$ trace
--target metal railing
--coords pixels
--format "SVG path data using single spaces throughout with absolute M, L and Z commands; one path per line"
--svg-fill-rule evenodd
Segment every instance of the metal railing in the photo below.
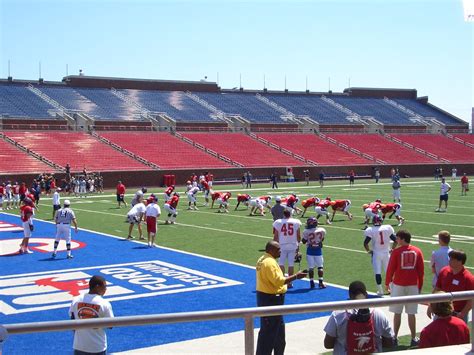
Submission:
M 95 319 L 55 321 L 26 323 L 6 324 L 4 326 L 10 335 L 41 332 L 67 331 L 75 329 L 102 328 L 162 324 L 171 323 L 204 321 L 243 318 L 245 325 L 244 335 L 245 345 L 245 354 L 250 355 L 254 353 L 254 321 L 255 317 L 267 316 L 312 313 L 339 310 L 389 306 L 389 305 L 423 303 L 466 300 L 471 299 L 474 303 L 474 291 L 463 291 L 461 292 L 444 293 L 388 298 L 376 298 L 360 300 L 352 300 L 281 306 L 259 307 L 193 312 L 174 313 L 162 314 Z M 471 351 L 474 351 L 474 322 L 471 324 Z

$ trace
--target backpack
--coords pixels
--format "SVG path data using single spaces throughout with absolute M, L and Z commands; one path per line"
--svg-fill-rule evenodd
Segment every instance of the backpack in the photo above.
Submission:
M 347 354 L 367 354 L 376 352 L 376 348 L 373 313 L 366 309 L 361 309 L 353 314 L 346 312 L 347 320 L 347 339 L 346 337 Z

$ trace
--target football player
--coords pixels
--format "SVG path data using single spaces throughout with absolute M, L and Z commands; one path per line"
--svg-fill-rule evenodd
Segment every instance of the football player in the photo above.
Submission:
M 212 202 L 211 203 L 211 209 L 213 208 L 215 201 L 223 195 L 223 192 L 216 191 L 211 194 L 211 198 Z
M 237 206 L 236 204 L 235 209 L 236 211 L 238 207 L 241 203 L 247 206 L 247 210 L 249 207 L 249 201 L 253 198 L 248 194 L 238 194 L 237 197 Z
M 326 288 L 323 278 L 323 266 L 324 262 L 322 253 L 323 243 L 327 231 L 324 228 L 318 227 L 318 220 L 314 217 L 308 218 L 302 238 L 302 243 L 307 245 L 307 262 L 309 271 L 310 287 L 311 289 L 315 288 L 314 277 L 314 269 L 316 266 L 318 271 L 319 289 Z
M 165 201 L 167 201 L 171 199 L 172 195 L 175 190 L 175 186 L 173 185 L 171 185 L 167 187 L 164 192 Z
M 371 219 L 372 219 L 376 216 L 379 216 L 380 209 L 382 204 L 380 199 L 376 199 L 375 201 L 368 204 L 364 204 L 363 207 L 365 215 L 365 224 L 364 229 L 368 228 L 368 225 Z
M 294 268 L 295 256 L 299 250 L 299 244 L 301 240 L 301 234 L 300 230 L 301 222 L 297 219 L 291 217 L 291 211 L 287 209 L 283 211 L 284 217 L 273 222 L 273 230 L 274 240 L 280 244 L 281 256 L 280 254 L 279 263 L 280 267 L 283 273 L 285 273 L 285 263 L 288 262 L 288 275 L 290 276 L 294 274 Z M 291 282 L 287 287 L 292 288 Z
M 196 203 L 197 199 L 196 200 L 197 193 L 200 191 L 199 187 L 195 186 L 193 187 L 191 187 L 191 189 L 187 191 L 187 195 L 189 203 L 188 210 L 193 210 L 191 209 L 198 210 Z
M 302 214 L 301 217 L 304 217 L 304 215 L 306 211 L 308 208 L 316 206 L 316 204 L 320 202 L 320 200 L 318 197 L 314 196 L 314 197 L 309 198 L 302 201 L 302 206 L 304 209 Z
M 333 213 L 331 218 L 331 222 L 333 221 L 336 211 L 340 211 L 347 216 L 350 221 L 353 217 L 349 210 L 351 206 L 351 201 L 349 200 L 334 200 L 336 201 L 332 201 L 331 206 Z
M 377 215 L 372 218 L 373 226 L 366 229 L 364 233 L 365 238 L 364 243 L 364 247 L 367 252 L 372 258 L 372 264 L 375 276 L 377 287 L 377 295 L 383 295 L 384 291 L 382 287 L 382 268 L 384 272 L 386 272 L 390 255 L 390 249 L 394 249 L 396 246 L 396 241 L 395 232 L 392 226 L 388 225 L 382 225 L 382 218 Z
M 175 224 L 176 218 L 178 213 L 177 210 L 176 211 L 180 196 L 179 193 L 175 192 L 172 197 L 165 202 L 164 207 L 164 208 L 168 213 L 167 220 L 166 218 L 165 224 Z
M 34 229 L 33 222 L 34 210 L 34 203 L 29 197 L 24 197 L 23 204 L 20 208 L 20 215 L 24 232 L 24 237 L 20 245 L 19 253 L 24 255 L 24 253 L 28 254 L 32 253 L 28 247 L 29 240 L 31 236 Z
M 209 196 L 211 192 L 211 188 L 207 181 L 203 178 L 200 182 L 201 187 L 204 193 L 204 195 L 205 201 L 204 206 L 207 207 L 209 203 Z
M 389 218 L 390 220 L 394 214 L 396 218 L 399 223 L 398 226 L 402 226 L 406 219 L 401 216 L 401 211 L 402 205 L 399 203 L 390 203 L 388 204 L 382 204 L 381 206 L 382 218 L 385 219 L 386 215 L 386 214 L 390 213 Z
M 231 196 L 231 193 L 229 192 L 224 192 L 217 200 L 217 201 L 219 204 L 219 208 L 217 212 L 220 213 L 228 213 L 228 208 L 227 208 L 229 204 L 229 200 Z
M 296 213 L 297 214 L 302 212 L 302 210 L 297 207 L 296 204 L 298 203 L 299 199 L 296 194 L 290 194 L 286 199 L 282 199 L 282 203 L 281 204 L 287 208 L 292 214 Z
M 328 209 L 331 204 L 331 199 L 330 197 L 326 197 L 326 199 L 322 200 L 316 205 L 315 210 L 317 214 L 316 219 L 317 217 L 318 220 L 321 215 L 325 215 L 326 217 L 326 224 L 332 224 L 332 222 L 330 221 Z

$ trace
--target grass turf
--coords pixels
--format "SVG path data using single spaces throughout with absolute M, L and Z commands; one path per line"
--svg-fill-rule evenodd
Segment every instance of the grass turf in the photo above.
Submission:
M 333 199 L 350 199 L 352 203 L 351 211 L 355 218 L 350 221 L 338 211 L 332 225 L 325 225 L 324 217 L 320 217 L 320 225 L 328 231 L 323 250 L 325 262 L 325 281 L 341 285 L 347 285 L 356 278 L 364 281 L 370 291 L 376 291 L 375 284 L 370 258 L 363 249 L 363 218 L 362 204 L 381 198 L 383 202 L 392 202 L 392 191 L 390 182 L 386 179 L 377 184 L 370 180 L 357 181 L 355 187 L 349 187 L 345 181 L 331 181 L 322 188 L 316 182 L 307 186 L 303 183 L 280 184 L 279 190 L 272 190 L 268 184 L 254 184 L 252 189 L 244 189 L 239 185 L 219 185 L 214 187 L 214 191 L 232 191 L 230 213 L 226 214 L 217 213 L 217 208 L 201 207 L 204 201 L 203 195 L 199 194 L 198 201 L 199 211 L 187 211 L 187 198 L 183 192 L 178 208 L 179 213 L 176 225 L 163 225 L 165 211 L 161 206 L 162 212 L 157 239 L 157 244 L 168 247 L 254 266 L 266 243 L 272 236 L 272 219 L 269 213 L 265 216 L 249 216 L 249 211 L 242 205 L 234 212 L 236 193 L 248 193 L 255 197 L 266 194 L 285 196 L 292 191 L 300 196 L 300 201 L 309 196 L 315 195 L 321 198 L 329 196 Z M 472 195 L 460 196 L 460 181 L 452 183 L 453 189 L 450 193 L 448 211 L 444 213 L 434 212 L 438 205 L 439 191 L 439 183 L 426 179 L 403 179 L 401 192 L 402 214 L 406 219 L 405 225 L 398 227 L 396 219 L 386 219 L 385 223 L 391 224 L 395 230 L 402 228 L 409 230 L 412 234 L 412 244 L 421 248 L 424 254 L 424 259 L 429 260 L 433 250 L 437 249 L 437 233 L 444 228 L 452 233 L 451 247 L 465 250 L 468 256 L 467 267 L 472 271 L 474 263 L 470 257 L 474 254 L 474 199 Z M 107 191 L 102 195 L 94 195 L 81 199 L 70 197 L 80 227 L 100 232 L 126 237 L 128 232 L 128 224 L 124 222 L 128 207 L 117 208 L 114 191 Z M 51 200 L 43 199 L 36 217 L 45 220 L 51 219 L 52 211 Z M 431 271 L 428 263 L 425 263 L 425 281 L 424 292 L 431 292 Z M 149 192 L 159 193 L 159 205 L 163 205 L 162 188 L 149 188 Z M 315 213 L 308 209 L 302 222 Z M 306 268 L 306 262 L 304 257 L 300 268 Z M 136 238 L 138 233 L 135 228 L 133 233 Z

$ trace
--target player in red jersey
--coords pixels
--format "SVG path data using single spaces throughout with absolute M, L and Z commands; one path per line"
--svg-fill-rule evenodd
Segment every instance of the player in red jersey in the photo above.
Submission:
M 204 179 L 203 178 L 200 182 L 202 189 L 204 194 L 205 202 L 204 206 L 208 206 L 209 204 L 209 196 L 211 193 L 211 188 L 207 181 Z
M 126 206 L 127 206 L 126 201 L 125 203 L 124 197 L 126 192 L 126 188 L 122 181 L 118 181 L 118 183 L 116 187 L 116 197 L 118 205 L 118 208 L 120 208 L 122 203 Z
M 166 201 L 164 205 L 164 209 L 168 212 L 168 216 L 165 222 L 165 224 L 175 224 L 177 215 L 178 215 L 177 208 L 177 204 L 178 206 L 180 196 L 179 193 L 175 192 L 171 198 Z
M 204 177 L 205 175 L 205 179 L 208 184 L 210 188 L 212 188 L 214 177 L 215 176 L 211 173 L 207 172 L 205 172 Z
M 302 207 L 304 208 L 303 212 L 301 216 L 303 218 L 305 213 L 308 208 L 316 206 L 320 201 L 321 200 L 317 197 L 316 196 L 309 198 L 302 201 Z
M 241 203 L 247 206 L 247 210 L 249 207 L 249 201 L 250 201 L 252 197 L 248 194 L 238 194 L 237 197 L 237 203 L 235 209 L 236 210 Z
M 173 185 L 171 185 L 167 187 L 164 192 L 165 201 L 168 201 L 172 197 L 174 190 L 175 192 L 175 186 Z
M 330 221 L 328 209 L 331 204 L 331 199 L 330 197 L 326 197 L 326 199 L 322 200 L 316 205 L 315 210 L 315 211 L 317 214 L 316 219 L 317 217 L 318 220 L 321 215 L 325 215 L 326 217 L 326 224 L 332 224 L 332 222 Z
M 382 218 L 385 219 L 386 215 L 386 214 L 390 213 L 389 218 L 390 220 L 394 214 L 396 218 L 399 223 L 398 226 L 404 225 L 403 224 L 405 220 L 406 219 L 402 217 L 401 214 L 402 205 L 398 203 L 390 203 L 388 204 L 382 204 L 381 206 Z
M 33 211 L 34 205 L 32 200 L 28 198 L 23 199 L 23 204 L 20 208 L 20 219 L 21 217 L 24 233 L 24 237 L 21 243 L 19 252 L 20 254 L 27 253 L 29 254 L 32 253 L 28 248 L 29 239 L 31 236 L 34 229 L 33 222 L 33 215 L 34 215 Z
M 211 195 L 211 208 L 213 208 L 215 201 L 220 198 L 223 194 L 223 192 L 220 192 L 216 191 L 218 192 L 213 192 Z
M 347 216 L 350 221 L 353 217 L 349 210 L 351 206 L 351 201 L 349 200 L 334 200 L 336 201 L 332 201 L 331 206 L 333 213 L 331 218 L 331 222 L 332 222 L 337 211 L 340 211 Z
M 469 179 L 466 173 L 464 173 L 460 180 L 461 182 L 461 187 L 462 189 L 461 196 L 465 196 L 467 195 L 467 191 L 469 191 Z
M 228 213 L 228 208 L 227 208 L 229 204 L 229 200 L 231 196 L 231 193 L 229 192 L 224 192 L 217 200 L 217 201 L 219 204 L 219 208 L 218 213 Z
M 292 214 L 295 213 L 297 214 L 302 212 L 302 210 L 295 205 L 298 203 L 299 199 L 296 194 L 290 194 L 286 199 L 282 199 L 282 203 L 281 204 L 287 208 Z
M 3 183 L 1 184 L 0 185 L 0 210 L 4 209 L 3 208 L 3 203 L 5 196 L 5 184 Z
M 365 204 L 362 206 L 364 210 L 365 216 L 365 225 L 364 229 L 366 229 L 367 228 L 369 223 L 373 218 L 374 217 L 379 215 L 379 212 L 381 208 L 382 204 L 380 199 L 376 199 L 375 201 L 368 204 Z
M 410 244 L 411 238 L 411 234 L 405 230 L 399 230 L 396 234 L 396 242 L 398 247 L 392 251 L 387 268 L 385 284 L 387 290 L 391 293 L 391 297 L 407 296 L 420 294 L 423 286 L 424 276 L 424 259 L 422 251 L 417 247 Z M 408 323 L 412 339 L 411 344 L 413 346 L 417 345 L 418 341 L 416 337 L 416 320 L 415 315 L 417 314 L 418 304 L 399 304 L 390 306 L 388 310 L 394 314 L 394 326 L 395 338 L 397 338 L 401 323 L 401 314 L 404 307 L 408 317 Z

